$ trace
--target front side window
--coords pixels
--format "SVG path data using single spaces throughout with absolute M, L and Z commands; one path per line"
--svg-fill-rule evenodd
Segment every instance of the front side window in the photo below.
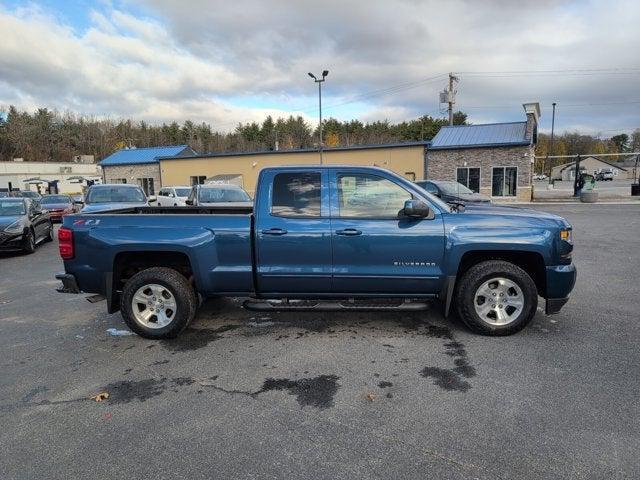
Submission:
M 338 176 L 338 191 L 339 217 L 378 218 L 397 218 L 404 207 L 405 201 L 413 198 L 412 194 L 397 184 L 385 178 L 369 174 L 344 174 Z
M 517 188 L 517 167 L 493 167 L 492 172 L 492 196 L 496 197 L 499 196 L 516 196 Z
M 479 193 L 480 189 L 480 167 L 458 167 L 457 170 L 457 182 L 463 185 L 473 192 Z
M 319 217 L 321 214 L 321 174 L 318 172 L 295 172 L 293 173 L 282 173 L 275 175 L 273 182 L 272 209 L 272 215 L 290 217 Z

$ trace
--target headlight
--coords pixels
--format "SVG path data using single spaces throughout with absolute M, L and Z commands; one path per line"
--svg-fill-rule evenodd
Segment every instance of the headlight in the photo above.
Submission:
M 6 227 L 4 230 L 7 233 L 21 233 L 23 230 L 23 228 L 20 220 L 18 220 Z

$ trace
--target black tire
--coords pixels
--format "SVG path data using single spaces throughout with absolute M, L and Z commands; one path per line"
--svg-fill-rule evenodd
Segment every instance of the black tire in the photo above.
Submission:
M 23 249 L 27 254 L 31 254 L 35 252 L 36 248 L 35 238 L 35 234 L 33 230 L 31 229 L 30 228 L 24 238 L 24 245 Z
M 460 317 L 467 327 L 475 332 L 485 335 L 494 336 L 501 336 L 513 334 L 523 329 L 532 319 L 535 315 L 538 303 L 538 293 L 535 283 L 529 274 L 519 267 L 509 262 L 500 260 L 490 260 L 476 264 L 464 273 L 457 283 L 455 293 L 457 308 Z M 498 277 L 506 278 L 516 283 L 521 290 L 524 297 L 522 310 L 516 318 L 506 325 L 495 325 L 486 321 L 478 315 L 474 304 L 476 292 L 485 282 Z
M 51 242 L 53 241 L 53 237 L 54 227 L 52 222 L 49 222 L 49 229 L 47 235 L 44 240 L 46 242 Z
M 125 322 L 132 331 L 145 338 L 152 339 L 159 339 L 174 338 L 185 329 L 194 318 L 198 304 L 196 293 L 187 279 L 177 271 L 170 268 L 154 267 L 143 270 L 136 274 L 126 282 L 121 296 L 120 307 L 122 316 Z M 176 311 L 173 320 L 163 328 L 150 328 L 143 325 L 136 320 L 133 311 L 132 301 L 135 294 L 140 288 L 149 284 L 159 284 L 169 290 L 176 300 Z

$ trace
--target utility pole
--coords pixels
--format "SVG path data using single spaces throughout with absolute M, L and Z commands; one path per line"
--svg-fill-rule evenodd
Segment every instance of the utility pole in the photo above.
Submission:
M 554 132 L 555 116 L 556 102 L 552 102 L 552 123 L 550 143 L 545 161 L 545 165 L 548 169 L 549 174 L 548 181 L 550 185 L 552 182 L 551 175 L 552 169 L 549 163 L 549 153 L 552 152 L 554 144 Z
M 320 164 L 323 164 L 323 146 L 322 123 L 322 93 L 321 86 L 329 72 L 327 69 L 322 72 L 322 78 L 318 79 L 313 73 L 309 72 L 308 74 L 318 85 L 319 107 L 319 146 L 320 160 Z
M 455 102 L 455 92 L 453 88 L 454 82 L 458 82 L 458 77 L 454 76 L 453 73 L 449 73 L 449 77 L 448 96 L 447 101 L 448 99 L 448 105 L 449 125 L 452 126 L 453 124 L 453 106 Z

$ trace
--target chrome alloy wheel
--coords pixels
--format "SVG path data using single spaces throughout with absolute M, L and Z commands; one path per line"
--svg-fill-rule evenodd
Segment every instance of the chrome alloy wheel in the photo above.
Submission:
M 524 295 L 521 288 L 513 281 L 507 278 L 498 277 L 489 280 L 483 283 L 476 291 L 474 298 L 474 303 L 475 311 L 482 320 L 492 325 L 506 325 L 516 320 L 521 313 L 524 307 Z
M 162 328 L 170 324 L 175 317 L 177 306 L 174 296 L 166 287 L 158 284 L 149 284 L 143 286 L 137 290 L 132 299 L 132 310 L 135 320 L 141 325 L 148 328 Z

